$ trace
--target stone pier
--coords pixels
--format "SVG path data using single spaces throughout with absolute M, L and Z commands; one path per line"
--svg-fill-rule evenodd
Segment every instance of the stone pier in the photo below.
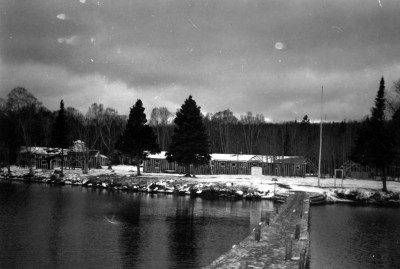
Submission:
M 309 195 L 304 192 L 297 192 L 289 196 L 286 203 L 283 204 L 278 208 L 278 212 L 268 212 L 262 217 L 263 221 L 261 225 L 261 237 L 259 242 L 256 241 L 254 233 L 250 235 L 237 245 L 233 246 L 231 250 L 221 256 L 208 266 L 204 267 L 205 269 L 220 268 L 227 268 L 231 269 L 238 268 L 291 268 L 302 269 L 306 268 L 309 245 L 308 223 L 309 219 Z

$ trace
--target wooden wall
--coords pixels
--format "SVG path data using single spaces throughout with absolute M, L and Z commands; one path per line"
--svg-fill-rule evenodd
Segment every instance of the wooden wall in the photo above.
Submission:
M 307 165 L 303 163 L 295 164 L 297 163 L 286 163 L 282 164 L 278 163 L 245 162 L 217 160 L 212 160 L 209 165 L 199 165 L 191 166 L 192 173 L 197 174 L 234 174 L 251 175 L 251 167 L 262 167 L 262 171 L 263 175 L 285 176 L 285 177 L 292 176 L 305 176 Z M 174 161 L 170 163 L 165 159 L 148 159 L 143 162 L 143 172 L 146 173 L 185 173 L 185 167 L 177 165 Z
M 31 160 L 33 168 L 40 169 L 53 169 L 61 167 L 61 157 L 47 158 L 43 155 L 44 156 L 36 156 Z M 82 168 L 84 159 L 83 156 L 75 156 L 72 158 L 66 155 L 64 158 L 64 168 Z M 88 164 L 89 168 L 96 168 L 100 166 L 104 166 L 107 165 L 107 159 L 99 157 L 94 156 L 90 156 L 88 159 Z

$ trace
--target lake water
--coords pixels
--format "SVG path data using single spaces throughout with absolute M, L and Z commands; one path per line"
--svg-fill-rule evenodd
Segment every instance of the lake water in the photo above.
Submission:
M 175 268 L 197 268 L 207 265 L 247 236 L 260 220 L 261 212 L 274 210 L 272 202 L 266 201 L 258 202 L 246 201 L 211 200 L 192 199 L 188 197 L 168 195 L 151 195 L 143 193 L 132 193 L 116 192 L 72 186 L 52 186 L 44 184 L 13 183 L 0 183 L 0 268 Z
M 260 220 L 261 212 L 274 211 L 273 203 L 266 201 L 259 202 L 241 201 L 191 199 L 187 197 L 167 195 L 150 195 L 142 193 L 127 193 L 68 186 L 55 186 L 14 182 L 12 183 L 0 183 L 0 268 L 198 268 L 207 265 L 247 236 Z M 311 269 L 346 268 L 400 268 L 400 208 L 357 207 L 347 205 L 311 206 L 310 239 L 310 265 Z
M 350 268 L 374 269 L 377 268 L 400 268 L 400 208 L 387 208 L 367 206 L 330 205 L 328 206 L 319 206 L 311 207 L 311 220 L 310 225 L 311 251 L 310 265 L 311 269 Z

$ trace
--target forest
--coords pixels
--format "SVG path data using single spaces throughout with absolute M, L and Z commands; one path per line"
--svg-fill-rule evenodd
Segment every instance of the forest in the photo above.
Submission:
M 312 123 L 306 114 L 301 120 L 274 123 L 266 122 L 263 115 L 250 112 L 236 117 L 231 110 L 227 109 L 214 113 L 203 114 L 203 121 L 210 138 L 210 153 L 245 154 L 255 154 L 277 156 L 304 156 L 318 165 L 320 125 L 317 121 Z M 58 111 L 49 111 L 34 95 L 24 88 L 18 87 L 9 92 L 6 99 L 0 99 L 0 160 L 2 164 L 14 163 L 18 162 L 18 154 L 20 146 L 58 147 L 51 139 Z M 71 142 L 78 140 L 83 140 L 89 149 L 98 149 L 105 155 L 111 157 L 113 164 L 118 162 L 118 158 L 112 158 L 117 141 L 123 132 L 127 121 L 127 115 L 120 115 L 115 108 L 106 107 L 102 104 L 92 103 L 85 114 L 67 105 L 65 110 L 66 118 L 66 139 Z M 359 121 L 322 122 L 323 138 L 321 164 L 321 173 L 332 175 L 335 170 L 348 160 L 358 137 L 358 132 L 368 119 L 368 117 Z M 161 150 L 167 151 L 173 134 L 175 114 L 164 107 L 157 107 L 145 112 L 147 116 L 147 122 L 152 128 Z

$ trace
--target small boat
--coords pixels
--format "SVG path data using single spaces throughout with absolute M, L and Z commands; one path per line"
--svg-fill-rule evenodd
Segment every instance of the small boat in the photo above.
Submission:
M 324 194 L 313 195 L 315 196 L 310 196 L 310 205 L 316 205 L 325 204 L 327 199 L 327 197 L 326 193 L 322 193 Z
M 272 201 L 276 203 L 285 203 L 286 202 L 286 198 L 278 197 L 273 197 Z

